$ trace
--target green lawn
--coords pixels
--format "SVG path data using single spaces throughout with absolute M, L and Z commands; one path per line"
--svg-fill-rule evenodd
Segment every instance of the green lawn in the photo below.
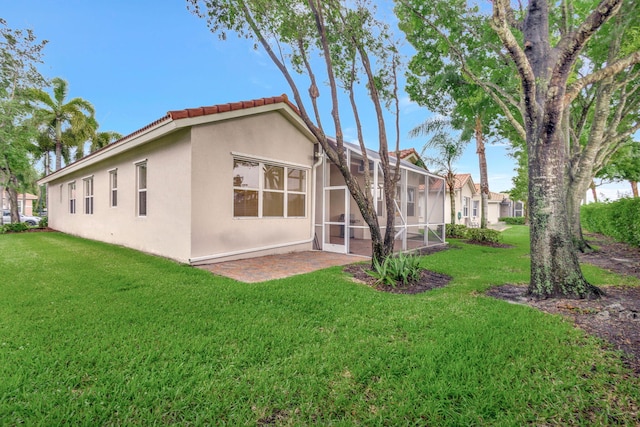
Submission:
M 261 284 L 245 284 L 131 250 L 54 233 L 0 235 L 0 425 L 93 425 L 208 424 L 253 425 L 264 422 L 279 425 L 469 425 L 612 424 L 633 425 L 637 422 L 640 380 L 629 375 L 615 353 L 602 350 L 602 343 L 586 335 L 561 318 L 486 297 L 482 293 L 493 284 L 526 282 L 528 271 L 526 228 L 516 226 L 504 232 L 505 242 L 517 245 L 515 249 L 497 249 L 454 243 L 458 248 L 424 257 L 424 266 L 455 278 L 448 287 L 418 295 L 385 294 L 352 282 L 337 268 Z M 586 274 L 593 283 L 638 285 L 638 282 L 588 268 Z

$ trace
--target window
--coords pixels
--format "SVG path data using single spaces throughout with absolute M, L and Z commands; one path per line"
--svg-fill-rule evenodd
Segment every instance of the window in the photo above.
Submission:
M 407 216 L 415 216 L 415 188 L 411 187 L 407 188 Z
M 522 202 L 519 201 L 515 203 L 515 207 L 514 216 L 516 217 L 520 217 L 524 216 L 524 206 Z
M 285 194 L 284 173 L 284 167 L 265 164 L 263 166 L 264 187 L 263 198 L 263 216 L 268 217 L 284 217 L 284 198 Z
M 306 208 L 306 171 L 292 168 L 287 168 L 288 172 L 287 187 L 287 217 L 304 217 Z
M 93 177 L 83 179 L 84 193 L 84 214 L 93 214 Z
M 76 185 L 75 181 L 68 184 L 69 207 L 69 213 L 71 214 L 75 214 L 76 212 Z
M 234 159 L 233 179 L 234 193 L 234 217 L 258 217 L 259 182 L 260 178 L 260 168 L 258 162 L 254 162 Z
M 475 200 L 473 201 L 472 212 L 472 216 L 474 217 L 478 217 L 479 215 L 479 201 Z
M 468 197 L 463 197 L 463 217 L 469 217 L 469 206 L 470 198 Z
M 252 160 L 248 160 L 233 158 L 233 187 L 234 203 L 233 207 L 234 217 L 298 217 L 305 216 L 306 210 L 306 190 L 307 186 L 306 171 L 301 169 Z
M 136 205 L 137 211 L 137 215 L 142 217 L 147 215 L 147 165 L 146 160 L 145 162 L 137 163 L 136 166 L 136 181 L 137 201 Z
M 110 197 L 110 206 L 113 207 L 117 207 L 118 201 L 117 194 L 118 196 L 117 183 L 117 169 L 115 169 L 110 171 L 109 172 Z

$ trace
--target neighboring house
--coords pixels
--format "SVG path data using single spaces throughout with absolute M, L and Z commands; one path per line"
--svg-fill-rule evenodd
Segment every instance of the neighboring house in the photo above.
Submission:
M 476 190 L 471 174 L 455 174 L 454 198 L 455 204 L 455 223 L 470 226 L 474 225 L 474 221 L 479 221 L 480 213 L 480 203 L 473 203 L 477 194 L 479 201 L 479 195 Z M 450 224 L 451 210 L 450 195 L 447 187 L 447 199 L 445 202 L 445 220 Z
M 487 219 L 489 224 L 494 224 L 499 221 L 499 218 L 506 217 L 522 217 L 524 214 L 524 203 L 521 201 L 511 201 L 509 193 L 497 193 L 489 191 L 489 194 Z M 478 199 L 480 200 L 480 184 L 475 184 Z
M 366 256 L 372 253 L 368 231 L 336 167 L 328 162 L 295 108 L 284 95 L 250 101 L 174 111 L 133 133 L 41 179 L 38 183 L 47 185 L 49 226 L 62 232 L 121 245 L 191 264 L 198 264 L 316 248 L 344 253 L 358 252 L 367 247 Z M 399 249 L 444 242 L 444 184 L 443 179 L 407 162 L 402 162 L 402 179 L 399 184 L 396 236 Z M 347 154 L 353 171 L 361 181 L 364 169 L 359 147 L 348 145 Z M 372 173 L 372 191 L 381 198 L 379 174 Z M 379 160 L 370 152 L 371 171 L 376 171 Z
M 456 219 L 456 223 L 466 225 L 472 227 L 477 227 L 480 223 L 482 202 L 479 184 L 474 184 L 471 174 L 456 174 L 455 196 Z M 489 191 L 487 222 L 489 225 L 499 222 L 499 218 L 505 217 L 524 216 L 524 203 L 521 201 L 512 201 L 507 193 L 498 193 Z M 450 223 L 450 207 L 449 194 L 447 191 L 447 199 L 445 205 L 446 212 L 445 217 Z
M 18 194 L 18 212 L 23 215 L 29 216 L 33 216 L 33 207 L 37 200 L 38 200 L 38 196 L 28 193 Z M 1 196 L 2 201 L 1 205 L 2 209 L 10 209 L 9 195 L 6 189 L 2 188 Z
M 427 169 L 425 164 L 420 156 L 414 148 L 409 148 L 411 149 L 406 149 L 400 150 L 399 156 L 401 160 L 404 160 L 413 164 Z M 395 157 L 395 152 L 390 150 L 390 156 Z M 394 164 L 393 161 L 392 159 L 392 164 Z

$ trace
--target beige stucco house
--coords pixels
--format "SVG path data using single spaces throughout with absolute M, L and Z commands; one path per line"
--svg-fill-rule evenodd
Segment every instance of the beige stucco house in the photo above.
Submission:
M 174 111 L 133 133 L 41 179 L 38 183 L 47 185 L 49 226 L 62 232 L 125 246 L 193 265 L 269 254 L 318 249 L 355 254 L 368 244 L 367 256 L 371 253 L 368 233 L 341 177 L 314 142 L 314 138 L 299 116 L 296 108 L 284 96 Z M 444 184 L 443 179 L 404 161 L 399 188 L 396 235 L 399 250 L 444 242 Z M 362 175 L 360 150 L 351 145 L 346 152 L 355 173 Z M 378 170 L 379 159 L 371 152 L 372 171 Z M 374 192 L 381 182 L 374 172 Z
M 455 218 L 457 224 L 462 224 L 471 227 L 475 227 L 479 226 L 481 214 L 481 201 L 480 184 L 475 184 L 470 174 L 466 173 L 454 175 L 456 180 L 454 197 L 456 213 Z M 499 218 L 508 217 L 523 216 L 523 210 L 524 204 L 520 201 L 512 201 L 507 193 L 498 193 L 489 191 L 487 222 L 489 225 L 499 223 Z M 448 224 L 450 221 L 450 195 L 447 190 L 447 197 L 445 205 L 446 212 L 445 217 Z
M 20 214 L 29 216 L 33 215 L 33 205 L 38 201 L 38 196 L 28 193 L 22 193 L 18 195 L 17 199 L 18 205 L 18 211 Z M 5 188 L 0 188 L 1 204 L 2 209 L 9 209 L 10 207 L 9 194 Z

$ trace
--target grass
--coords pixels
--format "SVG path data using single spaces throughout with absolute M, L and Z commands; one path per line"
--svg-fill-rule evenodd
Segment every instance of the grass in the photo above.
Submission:
M 205 424 L 348 425 L 417 425 L 628 424 L 637 422 L 640 381 L 628 375 L 618 356 L 559 317 L 488 298 L 481 293 L 494 284 L 526 282 L 528 267 L 525 228 L 513 227 L 504 234 L 505 243 L 516 245 L 515 249 L 495 249 L 454 242 L 458 248 L 424 257 L 422 265 L 455 278 L 448 287 L 418 295 L 386 294 L 352 282 L 337 268 L 260 284 L 244 284 L 135 251 L 55 233 L 0 235 L 0 424 L 55 425 Z M 639 285 L 595 268 L 587 271 L 588 278 L 596 283 Z

